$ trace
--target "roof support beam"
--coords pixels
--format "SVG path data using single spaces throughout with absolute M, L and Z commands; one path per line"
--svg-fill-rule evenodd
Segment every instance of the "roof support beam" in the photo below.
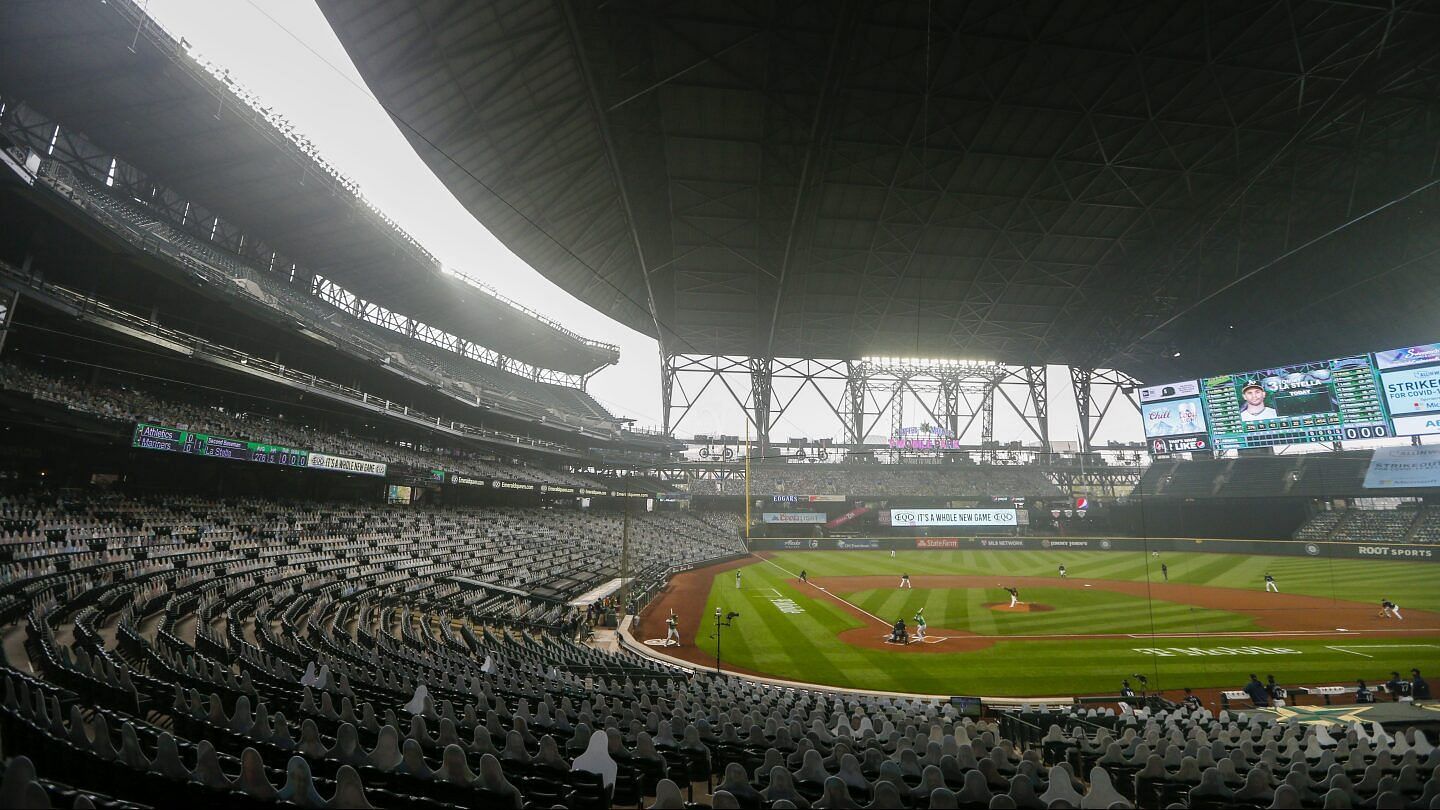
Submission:
M 638 230 L 635 213 L 626 186 L 626 175 L 619 164 L 616 146 L 607 121 L 605 108 L 592 71 L 587 60 L 577 20 L 568 0 L 554 0 L 564 19 L 575 61 L 584 81 L 592 112 L 621 205 L 625 213 L 628 231 L 640 268 L 646 292 L 647 304 L 654 326 L 661 357 L 671 353 L 674 342 L 687 343 L 662 324 L 645 252 L 645 246 Z

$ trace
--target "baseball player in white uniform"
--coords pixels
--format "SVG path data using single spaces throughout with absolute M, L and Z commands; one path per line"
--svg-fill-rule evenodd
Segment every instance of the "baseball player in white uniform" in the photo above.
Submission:
M 1009 607 L 1013 608 L 1016 607 L 1019 602 L 1018 597 L 1018 588 L 1011 586 L 1013 587 L 1005 587 L 1005 590 L 1010 594 L 1010 603 Z
M 900 588 L 913 589 L 908 573 L 903 573 L 900 583 L 898 587 Z
M 735 585 L 736 589 L 741 589 L 741 572 L 737 569 L 735 577 Z
M 1265 588 L 1266 592 L 1272 592 L 1279 593 L 1278 586 L 1273 576 L 1267 572 L 1264 576 Z

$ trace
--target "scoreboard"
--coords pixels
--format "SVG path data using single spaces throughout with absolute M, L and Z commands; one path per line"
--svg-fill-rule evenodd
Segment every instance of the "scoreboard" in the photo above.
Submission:
M 1378 352 L 1225 374 L 1140 389 L 1140 404 L 1148 445 L 1156 456 L 1182 451 L 1248 449 L 1301 443 L 1346 441 L 1440 433 L 1440 344 L 1428 344 Z
M 141 423 L 135 427 L 132 447 L 202 456 L 303 468 L 309 467 L 309 451 L 201 433 L 168 427 Z
M 1243 449 L 1288 444 L 1382 438 L 1391 435 L 1378 391 L 1376 370 L 1368 355 L 1293 365 L 1203 379 L 1203 393 L 1215 449 Z

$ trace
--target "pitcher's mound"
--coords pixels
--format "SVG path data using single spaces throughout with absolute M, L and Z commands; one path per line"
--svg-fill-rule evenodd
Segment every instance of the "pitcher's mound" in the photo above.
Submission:
M 1054 609 L 1052 606 L 1046 604 L 1022 602 L 1012 608 L 1008 601 L 1001 603 L 985 603 L 983 606 L 993 611 L 1000 612 L 1019 612 L 1023 613 L 1038 612 L 1048 612 Z

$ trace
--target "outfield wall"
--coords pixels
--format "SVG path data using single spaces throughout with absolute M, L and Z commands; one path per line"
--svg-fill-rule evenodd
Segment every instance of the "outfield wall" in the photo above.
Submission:
M 1370 544 L 1328 541 L 1276 540 L 1271 541 L 1181 538 L 1050 537 L 886 537 L 882 538 L 755 538 L 747 540 L 751 551 L 860 550 L 915 549 L 934 550 L 1068 550 L 1135 552 L 1196 552 L 1346 559 L 1382 559 L 1440 563 L 1440 546 L 1387 543 Z

